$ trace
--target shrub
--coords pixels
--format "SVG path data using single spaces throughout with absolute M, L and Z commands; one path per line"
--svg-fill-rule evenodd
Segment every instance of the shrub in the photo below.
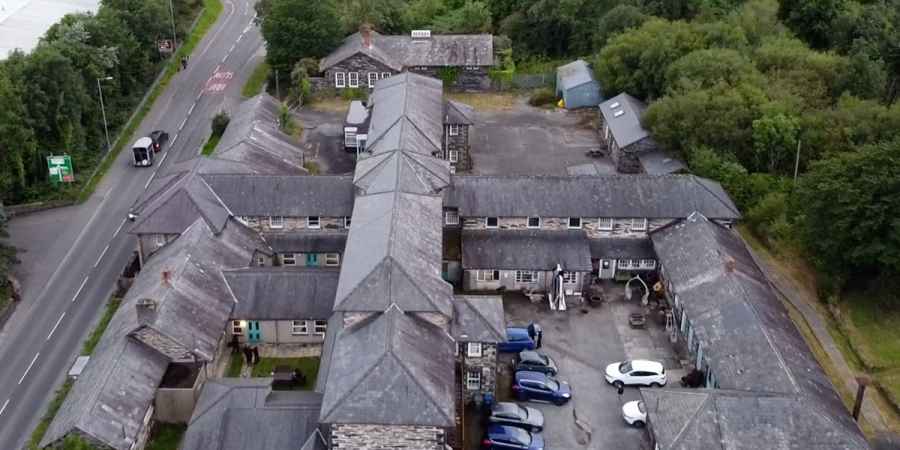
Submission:
M 230 117 L 225 111 L 221 111 L 215 115 L 212 120 L 212 131 L 213 135 L 217 136 L 221 136 L 224 132 L 228 125 L 230 121 Z
M 528 103 L 533 106 L 541 106 L 556 103 L 556 95 L 553 89 L 549 88 L 541 88 L 534 91 L 529 98 Z
M 346 88 L 341 91 L 341 95 L 343 99 L 348 100 L 364 100 L 367 98 L 367 94 L 364 89 L 358 88 Z

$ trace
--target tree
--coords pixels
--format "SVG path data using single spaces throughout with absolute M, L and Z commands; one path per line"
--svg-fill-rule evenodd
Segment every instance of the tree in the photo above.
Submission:
M 594 49 L 601 50 L 606 44 L 610 38 L 624 31 L 639 27 L 650 18 L 637 7 L 633 5 L 622 3 L 609 10 L 598 22 L 597 29 L 593 36 L 593 41 Z
M 2 201 L 0 204 L 0 305 L 11 295 L 10 286 L 8 282 L 8 277 L 11 265 L 17 262 L 15 256 L 16 252 L 15 248 L 4 243 L 4 240 L 9 237 L 7 230 L 7 218 Z
M 490 11 L 484 2 L 478 1 L 467 0 L 465 4 L 458 8 L 436 18 L 433 25 L 435 31 L 441 33 L 481 33 L 490 32 L 492 25 Z
M 336 48 L 342 38 L 342 28 L 333 4 L 329 1 L 285 0 L 272 0 L 269 13 L 262 21 L 262 34 L 266 41 L 267 59 L 272 68 L 288 73 L 296 62 L 305 57 L 321 58 Z
M 36 158 L 36 149 L 32 130 L 25 121 L 25 113 L 21 100 L 21 91 L 16 87 L 0 65 L 0 190 L 3 194 L 0 201 L 17 199 L 23 195 L 27 185 L 27 179 L 26 164 Z
M 762 74 L 757 70 L 749 59 L 734 49 L 710 49 L 696 50 L 680 58 L 670 65 L 666 73 L 667 91 L 672 92 L 676 90 L 687 91 L 697 89 L 709 88 L 721 83 L 733 86 L 742 82 L 748 82 L 761 87 L 764 83 Z
M 352 33 L 357 31 L 361 25 L 368 24 L 381 31 L 390 34 L 403 32 L 404 23 L 403 12 L 407 5 L 406 0 L 337 0 L 337 10 L 345 33 Z
M 810 251 L 817 266 L 826 273 L 843 278 L 854 274 L 867 273 L 900 274 L 900 217 L 897 213 L 900 208 L 900 139 L 889 143 L 869 145 L 816 162 L 798 184 L 790 209 L 794 212 L 794 221 L 798 224 L 802 241 Z
M 446 3 L 442 0 L 411 0 L 402 13 L 402 19 L 405 28 L 409 30 L 426 28 L 433 24 L 435 19 L 448 11 Z
M 769 112 L 752 122 L 752 128 L 753 142 L 756 159 L 755 168 L 760 171 L 765 171 L 771 174 L 790 174 L 794 166 L 799 133 L 799 118 L 780 112 Z
M 847 0 L 780 0 L 780 5 L 778 13 L 779 17 L 792 30 L 812 47 L 818 49 L 825 49 L 830 47 L 832 43 L 832 34 L 836 20 L 844 13 L 847 7 Z
M 309 78 L 309 73 L 304 60 L 301 60 L 296 64 L 291 72 L 291 88 L 288 95 L 300 105 L 303 105 L 304 101 L 311 95 L 311 84 Z
M 776 0 L 751 0 L 746 2 L 728 16 L 726 22 L 736 28 L 740 28 L 744 33 L 749 45 L 753 47 L 758 46 L 765 37 L 776 37 L 785 35 L 787 30 L 777 16 L 779 4 Z

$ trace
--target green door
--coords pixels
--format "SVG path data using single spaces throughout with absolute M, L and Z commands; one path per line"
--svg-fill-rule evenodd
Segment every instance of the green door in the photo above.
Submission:
M 261 341 L 262 337 L 261 333 L 260 324 L 258 321 L 248 321 L 248 342 L 253 343 L 257 343 Z
M 307 253 L 306 256 L 306 266 L 311 267 L 319 266 L 318 265 L 318 254 L 314 253 Z

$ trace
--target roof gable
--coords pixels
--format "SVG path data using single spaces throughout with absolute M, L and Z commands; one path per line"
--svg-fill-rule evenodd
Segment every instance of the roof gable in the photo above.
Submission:
M 433 34 L 429 39 L 414 39 L 409 35 L 384 35 L 370 30 L 370 45 L 365 44 L 360 32 L 349 35 L 336 50 L 321 60 L 319 68 L 323 71 L 355 55 L 361 54 L 372 58 L 397 71 L 414 66 L 490 66 L 494 65 L 493 48 L 493 36 L 488 34 Z
M 447 161 L 421 154 L 404 150 L 396 150 L 371 156 L 358 162 L 354 177 L 354 184 L 367 195 L 395 191 L 422 194 L 433 194 L 450 184 L 449 165 Z
M 454 318 L 452 326 L 452 334 L 455 339 L 462 342 L 475 342 L 498 343 L 506 340 L 504 312 L 502 297 L 496 296 L 454 296 Z

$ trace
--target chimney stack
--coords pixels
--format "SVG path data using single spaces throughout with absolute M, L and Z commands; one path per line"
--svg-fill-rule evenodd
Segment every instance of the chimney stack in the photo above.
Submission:
M 137 300 L 136 305 L 137 318 L 139 323 L 143 325 L 148 325 L 155 322 L 157 308 L 157 304 L 156 300 L 148 298 L 142 298 Z
M 171 272 L 167 270 L 162 272 L 162 284 L 168 287 L 171 286 L 170 282 L 171 276 Z
M 360 26 L 359 30 L 362 40 L 363 45 L 365 48 L 372 49 L 372 38 L 371 34 L 372 30 L 372 26 L 368 23 L 364 23 Z

